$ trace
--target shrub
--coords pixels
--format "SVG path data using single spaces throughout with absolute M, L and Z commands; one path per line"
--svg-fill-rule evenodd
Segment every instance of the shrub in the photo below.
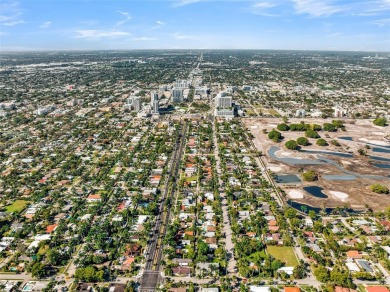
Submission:
M 316 143 L 318 146 L 327 146 L 328 144 L 326 140 L 321 138 L 317 140 Z
M 337 131 L 336 127 L 333 124 L 329 123 L 325 123 L 323 124 L 323 128 L 325 131 L 332 132 L 333 132 Z
M 316 124 L 312 124 L 311 126 L 311 130 L 318 131 L 322 130 L 322 129 L 321 125 Z
M 314 139 L 320 138 L 320 135 L 315 131 L 311 130 L 307 130 L 305 133 L 305 136 L 309 138 L 316 138 Z
M 372 191 L 379 194 L 387 194 L 389 193 L 389 189 L 385 186 L 378 184 L 374 184 L 370 186 L 371 190 Z
M 298 146 L 297 142 L 293 140 L 290 140 L 286 142 L 285 145 L 286 148 L 292 150 L 297 150 L 299 146 Z
M 303 137 L 300 137 L 297 139 L 297 143 L 300 145 L 305 146 L 309 145 L 309 140 L 307 138 Z
M 281 133 L 275 130 L 273 130 L 268 133 L 268 138 L 274 141 L 275 142 L 276 142 L 280 141 L 282 137 Z
M 374 125 L 381 126 L 383 127 L 387 125 L 387 120 L 385 119 L 387 118 L 382 117 L 378 118 L 373 121 Z
M 310 125 L 308 124 L 301 123 L 299 124 L 291 124 L 290 127 L 290 131 L 304 131 L 310 129 Z
M 310 182 L 318 180 L 318 176 L 317 173 L 312 170 L 310 170 L 308 171 L 303 173 L 302 176 L 304 181 L 306 181 Z
M 338 147 L 342 145 L 336 140 L 331 140 L 331 144 L 333 144 L 333 145 Z
M 287 124 L 283 123 L 278 125 L 277 124 L 277 129 L 280 131 L 289 131 L 290 128 Z

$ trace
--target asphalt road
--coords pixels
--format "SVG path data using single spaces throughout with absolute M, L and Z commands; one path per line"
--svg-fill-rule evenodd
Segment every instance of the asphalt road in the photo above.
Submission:
M 168 205 L 165 212 L 164 209 L 167 199 L 172 197 L 176 186 L 176 182 L 178 179 L 178 175 L 181 158 L 183 151 L 185 138 L 185 134 L 187 130 L 187 125 L 185 122 L 181 129 L 180 134 L 176 142 L 176 147 L 165 184 L 164 191 L 159 210 L 159 215 L 157 216 L 155 228 L 152 231 L 150 245 L 146 257 L 146 263 L 144 271 L 140 281 L 141 285 L 139 291 L 154 291 L 156 288 L 160 280 L 160 272 L 163 247 L 162 239 L 166 233 L 166 227 L 169 223 L 171 209 Z M 169 183 L 172 179 L 173 182 L 171 192 L 169 188 Z

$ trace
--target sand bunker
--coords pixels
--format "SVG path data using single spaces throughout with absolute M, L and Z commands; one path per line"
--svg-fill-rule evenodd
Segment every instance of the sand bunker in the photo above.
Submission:
M 305 196 L 303 194 L 300 190 L 296 190 L 292 189 L 294 190 L 289 190 L 287 193 L 290 198 L 293 199 L 301 199 Z
M 349 197 L 348 194 L 342 192 L 334 191 L 329 191 L 329 194 L 336 198 L 341 200 L 344 201 Z
M 364 138 L 361 138 L 358 140 L 364 142 L 377 145 L 382 146 L 390 146 L 390 144 L 383 141 L 377 140 L 372 140 Z
M 370 134 L 376 135 L 385 136 L 385 133 L 383 132 L 373 132 Z
M 279 166 L 268 166 L 268 169 L 272 171 L 273 172 L 279 172 L 283 169 Z

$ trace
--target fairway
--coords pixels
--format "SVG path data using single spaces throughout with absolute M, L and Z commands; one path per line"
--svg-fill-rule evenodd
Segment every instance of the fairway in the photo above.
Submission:
M 26 206 L 28 202 L 29 201 L 21 200 L 16 200 L 12 205 L 6 206 L 6 212 L 10 212 L 8 213 L 14 212 L 18 213 L 22 211 Z
M 279 260 L 283 262 L 289 267 L 294 267 L 298 265 L 298 261 L 296 256 L 292 247 L 271 246 L 267 246 L 267 252 L 274 257 Z

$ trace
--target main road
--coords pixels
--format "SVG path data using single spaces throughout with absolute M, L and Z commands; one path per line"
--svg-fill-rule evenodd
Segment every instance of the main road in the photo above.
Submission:
M 163 239 L 165 236 L 171 215 L 170 212 L 171 211 L 170 204 L 172 203 L 167 204 L 168 201 L 172 201 L 173 194 L 175 193 L 180 165 L 181 158 L 182 156 L 187 128 L 187 123 L 185 122 L 181 125 L 181 129 L 176 141 L 175 150 L 173 154 L 167 177 L 165 181 L 164 191 L 162 196 L 158 215 L 156 219 L 155 227 L 152 232 L 149 247 L 146 256 L 146 264 L 140 280 L 141 285 L 139 291 L 155 291 L 161 279 L 161 265 L 163 246 Z

